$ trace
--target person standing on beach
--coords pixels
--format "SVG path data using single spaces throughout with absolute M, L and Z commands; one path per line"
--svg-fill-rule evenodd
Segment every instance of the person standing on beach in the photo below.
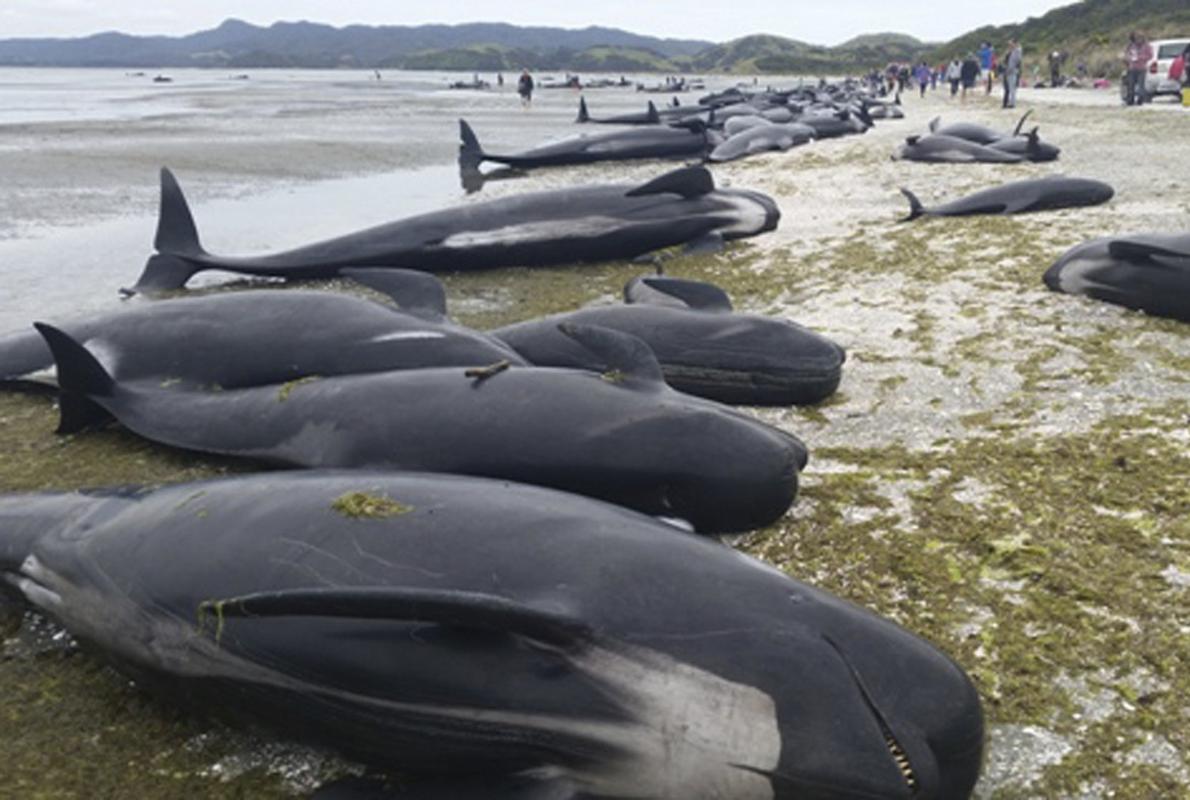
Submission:
M 1152 47 L 1141 33 L 1134 31 L 1129 35 L 1129 43 L 1124 52 L 1124 60 L 1127 66 L 1126 89 L 1126 97 L 1125 101 L 1127 105 L 1140 105 L 1147 101 L 1145 82 L 1148 63 L 1153 57 Z
M 930 76 L 931 72 L 926 62 L 924 60 L 914 68 L 914 76 L 919 85 L 920 95 L 924 99 L 926 90 L 930 82 Z
M 950 94 L 952 98 L 957 94 L 961 78 L 961 65 L 957 58 L 951 61 L 946 70 L 946 79 L 950 85 Z
M 992 73 L 994 68 L 995 52 L 993 47 L 990 42 L 985 41 L 981 45 L 978 51 L 978 55 L 983 79 L 985 80 L 987 89 L 985 94 L 990 94 L 992 82 Z
M 1015 108 L 1017 90 L 1020 82 L 1023 56 L 1021 45 L 1014 39 L 1010 39 L 1008 43 L 1009 51 L 1004 63 L 1004 94 L 1002 104 L 1002 108 Z
M 527 108 L 531 103 L 531 98 L 534 87 L 534 82 L 527 68 L 522 70 L 521 76 L 519 77 L 517 91 L 521 98 L 522 106 Z
M 974 53 L 968 53 L 967 57 L 962 63 L 960 69 L 960 75 L 962 86 L 961 102 L 965 103 L 968 91 L 973 89 L 980 72 L 980 68 L 979 63 Z

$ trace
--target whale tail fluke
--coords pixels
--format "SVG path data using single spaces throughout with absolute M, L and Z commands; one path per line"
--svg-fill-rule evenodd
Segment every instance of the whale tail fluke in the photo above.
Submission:
M 903 186 L 900 190 L 910 204 L 910 210 L 909 215 L 898 221 L 907 222 L 918 218 L 927 213 L 925 208 L 914 194 Z
M 194 256 L 203 254 L 194 220 L 182 190 L 175 177 L 168 168 L 162 167 L 160 176 L 161 184 L 160 206 L 158 224 L 154 245 L 159 253 L 188 256 Z
M 461 167 L 473 169 L 478 167 L 486 157 L 476 135 L 468 123 L 464 119 L 459 119 L 460 137 L 459 162 Z
M 586 123 L 590 121 L 588 110 L 584 97 L 580 97 L 580 100 L 578 114 L 576 118 L 576 123 Z
M 59 401 L 60 419 L 57 432 L 62 434 L 73 433 L 106 422 L 111 418 L 108 412 L 90 398 L 97 396 L 103 397 L 112 395 L 115 389 L 115 381 L 94 356 L 81 344 L 62 331 L 48 324 L 38 322 L 33 325 L 43 337 L 49 347 L 57 365 L 58 382 L 61 390 Z

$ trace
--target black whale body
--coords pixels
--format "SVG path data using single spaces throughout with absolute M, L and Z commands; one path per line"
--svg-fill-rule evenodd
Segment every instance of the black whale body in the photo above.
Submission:
M 253 476 L 108 496 L 32 494 L 0 497 L 0 586 L 8 585 L 113 660 L 142 686 L 206 712 L 222 711 L 304 741 L 328 745 L 379 769 L 433 778 L 439 793 L 409 792 L 420 798 L 682 798 L 686 800 L 911 800 L 954 800 L 968 797 L 979 771 L 983 729 L 979 699 L 960 667 L 903 628 L 720 545 L 598 501 L 521 485 L 449 476 L 356 472 Z M 370 500 L 386 513 L 350 516 L 351 498 Z M 487 775 L 491 793 L 468 795 L 461 789 Z M 519 791 L 498 788 L 518 773 Z
M 938 134 L 930 134 L 925 136 L 913 136 L 907 137 L 904 144 L 900 146 L 893 158 L 930 163 L 1020 163 L 1025 160 L 1021 155 L 1000 150 L 988 145 L 979 144 L 962 138 Z
M 61 432 L 76 430 L 110 415 L 134 433 L 167 445 L 246 458 L 288 467 L 401 469 L 486 476 L 543 485 L 603 498 L 644 512 L 684 519 L 701 532 L 744 531 L 771 523 L 787 510 L 796 495 L 798 471 L 808 460 L 805 446 L 791 435 L 721 405 L 676 392 L 665 385 L 656 359 L 641 340 L 608 329 L 572 327 L 569 333 L 593 349 L 609 369 L 604 373 L 517 366 L 476 371 L 459 368 L 424 369 L 310 379 L 277 386 L 214 391 L 162 385 L 159 381 L 115 382 L 85 348 L 50 326 L 38 325 L 54 352 L 63 395 Z
M 901 188 L 902 192 L 910 202 L 910 214 L 902 221 L 907 221 L 924 216 L 962 216 L 984 214 L 1014 214 L 1095 205 L 1107 202 L 1114 194 L 1113 187 L 1103 182 L 1091 179 L 1048 176 L 1043 178 L 1011 182 L 977 192 L 966 197 L 937 206 L 925 207 L 911 191 Z
M 212 255 L 201 248 L 194 221 L 176 180 L 168 170 L 162 170 L 161 214 L 155 240 L 156 255 L 152 255 L 132 292 L 159 292 L 180 288 L 197 271 L 216 269 L 251 275 L 301 279 L 334 277 L 345 267 L 407 268 L 434 272 L 518 266 L 537 266 L 629 258 L 713 234 L 729 239 L 753 235 L 775 228 L 780 215 L 775 203 L 763 194 L 742 190 L 718 190 L 705 168 L 691 167 L 667 173 L 641 186 L 604 185 L 531 193 L 455 207 L 396 221 L 281 253 L 235 258 Z
M 310 375 L 335 375 L 441 366 L 479 366 L 503 360 L 524 363 L 515 352 L 495 338 L 446 321 L 442 285 L 430 274 L 399 270 L 345 270 L 348 274 L 385 290 L 414 314 L 342 293 L 293 290 L 249 290 L 135 304 L 117 312 L 59 324 L 66 333 L 102 354 L 114 379 L 132 380 L 150 377 L 228 389 L 286 382 Z M 17 378 L 53 365 L 53 357 L 42 336 L 31 328 L 0 337 L 0 380 Z
M 1141 234 L 1128 236 L 1098 238 L 1079 245 L 1069 250 L 1045 272 L 1044 281 L 1050 290 L 1081 295 L 1155 315 L 1190 322 L 1190 234 Z
M 464 120 L 460 120 L 460 144 L 459 161 L 462 168 L 475 168 L 484 162 L 495 162 L 514 167 L 542 167 L 593 163 L 602 161 L 667 158 L 700 158 L 710 147 L 705 126 L 695 121 L 686 124 L 652 125 L 633 129 L 589 135 L 577 135 L 519 152 L 507 154 L 495 154 L 484 150 L 473 130 Z
M 636 336 L 649 345 L 660 363 L 666 382 L 676 390 L 726 403 L 752 405 L 805 405 L 820 402 L 834 393 L 840 383 L 845 355 L 843 348 L 812 331 L 785 320 L 762 316 L 651 304 L 629 304 L 590 307 L 506 326 L 490 332 L 534 365 L 577 368 L 598 371 L 605 368 L 598 356 L 561 332 L 558 325 L 573 324 L 601 326 Z

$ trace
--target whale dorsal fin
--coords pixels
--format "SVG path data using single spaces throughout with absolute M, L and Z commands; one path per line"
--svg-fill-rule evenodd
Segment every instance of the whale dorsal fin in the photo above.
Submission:
M 341 269 L 340 274 L 389 297 L 401 310 L 413 315 L 429 319 L 440 319 L 446 317 L 446 299 L 445 288 L 439 279 L 431 274 L 415 270 L 359 267 Z
M 662 369 L 652 349 L 640 338 L 626 333 L 601 326 L 563 322 L 558 327 L 560 331 L 582 346 L 603 363 L 606 369 L 604 377 L 613 382 L 631 382 L 653 386 L 664 385 Z
M 60 391 L 59 402 L 60 417 L 57 432 L 63 434 L 73 433 L 111 420 L 110 414 L 91 398 L 111 396 L 115 389 L 115 381 L 99 361 L 80 343 L 64 332 L 48 324 L 35 322 L 34 326 L 45 340 L 55 360 Z
M 719 287 L 709 283 L 677 278 L 652 276 L 640 278 L 641 282 L 651 288 L 682 301 L 688 308 L 706 311 L 727 312 L 734 310 L 731 301 L 725 291 Z
M 651 123 L 656 124 L 660 123 L 660 116 L 652 100 L 648 101 L 646 118 Z
M 710 193 L 715 189 L 713 177 L 704 166 L 691 166 L 678 169 L 664 174 L 627 192 L 625 196 L 632 197 L 669 193 L 677 194 L 685 198 L 692 198 Z
M 935 132 L 938 128 L 940 124 L 940 116 L 936 116 L 929 121 L 928 126 L 930 132 Z
M 916 145 L 921 138 L 919 135 L 913 135 L 906 137 L 905 141 L 907 145 L 912 146 Z
M 376 587 L 326 587 L 265 591 L 223 599 L 203 601 L 197 609 L 200 629 L 214 627 L 213 633 L 218 638 L 228 617 L 330 617 L 436 623 L 445 626 L 482 629 L 519 635 L 549 645 L 569 648 L 594 638 L 591 629 L 584 621 L 562 611 L 541 608 L 495 595 L 475 592 L 380 586 Z

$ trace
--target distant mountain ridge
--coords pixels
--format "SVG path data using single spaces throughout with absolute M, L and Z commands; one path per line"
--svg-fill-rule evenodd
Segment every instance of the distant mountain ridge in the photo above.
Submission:
M 499 23 L 478 23 L 462 25 L 378 26 L 353 25 L 340 28 L 309 22 L 279 22 L 265 28 L 230 18 L 214 29 L 178 37 L 140 36 L 111 32 L 73 39 L 0 39 L 0 64 L 12 66 L 128 67 L 170 67 L 287 66 L 316 68 L 402 66 L 404 59 L 431 51 L 490 46 L 529 53 L 563 50 L 576 52 L 595 47 L 611 46 L 655 52 L 666 58 L 693 54 L 712 45 L 709 41 L 655 38 L 609 28 L 591 27 L 579 30 L 543 27 L 522 27 Z
M 0 39 L 0 66 L 120 67 L 143 68 L 186 67 L 248 68 L 257 67 L 426 69 L 471 71 L 516 70 L 521 68 L 621 72 L 791 72 L 836 73 L 882 66 L 890 60 L 907 60 L 928 46 L 905 34 L 868 34 L 832 48 L 766 35 L 749 36 L 719 45 L 708 41 L 658 38 L 609 28 L 591 27 L 581 30 L 488 23 L 410 26 L 349 26 L 341 28 L 310 22 L 279 22 L 264 28 L 231 18 L 215 28 L 183 36 L 134 36 L 113 31 L 74 39 Z

